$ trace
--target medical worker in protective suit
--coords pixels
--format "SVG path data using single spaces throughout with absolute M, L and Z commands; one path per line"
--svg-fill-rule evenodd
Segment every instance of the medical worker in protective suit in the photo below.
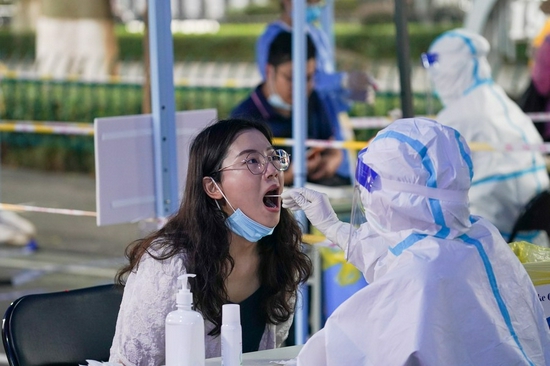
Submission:
M 399 119 L 379 132 L 367 148 L 359 153 L 356 178 L 361 203 L 366 221 L 357 228 L 352 224 L 339 221 L 326 195 L 306 188 L 296 188 L 283 192 L 283 206 L 295 210 L 303 210 L 312 224 L 344 250 L 349 261 L 362 271 L 369 285 L 357 292 L 337 308 L 328 319 L 324 328 L 311 337 L 298 355 L 298 365 L 393 365 L 550 365 L 550 334 L 537 293 L 524 268 L 495 227 L 487 219 L 469 214 L 468 197 L 473 171 L 470 151 L 466 141 L 456 130 L 428 119 Z
M 461 29 L 457 29 L 443 33 L 433 41 L 427 53 L 422 55 L 422 61 L 444 107 L 436 117 L 439 122 L 457 129 L 468 142 L 477 142 L 488 143 L 498 148 L 511 147 L 517 148 L 526 144 L 539 144 L 543 142 L 532 121 L 506 94 L 504 90 L 494 82 L 491 76 L 491 69 L 486 57 L 490 48 L 488 41 L 480 35 Z M 474 173 L 469 196 L 471 213 L 485 218 L 492 222 L 507 240 L 513 227 L 524 206 L 538 193 L 548 188 L 549 180 L 543 155 L 535 151 L 492 152 L 484 151 L 477 151 L 472 154 Z M 516 240 L 524 240 L 547 246 L 548 242 L 544 232 L 537 238 L 535 233 L 522 233 Z

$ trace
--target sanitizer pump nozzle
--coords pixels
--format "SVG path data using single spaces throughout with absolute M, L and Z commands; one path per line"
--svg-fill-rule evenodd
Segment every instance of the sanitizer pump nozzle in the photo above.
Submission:
M 179 290 L 176 296 L 176 303 L 177 307 L 182 306 L 187 310 L 191 310 L 191 306 L 193 305 L 193 295 L 191 291 L 190 292 L 189 277 L 193 278 L 197 275 L 193 274 L 184 274 L 178 277 L 178 284 Z

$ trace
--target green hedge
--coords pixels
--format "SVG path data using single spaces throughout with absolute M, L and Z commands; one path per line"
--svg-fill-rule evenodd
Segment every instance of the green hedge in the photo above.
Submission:
M 0 80 L 0 119 L 13 120 L 86 122 L 91 123 L 95 117 L 103 117 L 140 114 L 142 106 L 142 86 L 138 84 L 114 84 L 86 83 L 74 81 L 34 80 L 13 79 L 6 77 Z M 73 136 L 20 133 L 0 133 L 2 163 L 6 164 L 51 170 L 76 171 L 94 173 L 93 140 L 92 136 Z M 175 110 L 188 110 L 210 108 L 217 108 L 219 118 L 227 118 L 231 110 L 235 106 L 249 94 L 250 88 L 227 88 L 175 86 Z M 387 93 L 379 93 L 373 106 L 365 104 L 355 104 L 350 112 L 350 116 L 376 116 L 387 115 L 390 110 L 401 107 L 399 94 Z M 439 102 L 422 94 L 414 94 L 415 114 L 434 114 L 440 107 Z M 357 131 L 356 140 L 367 141 L 376 131 L 371 130 Z
M 218 34 L 212 35 L 174 35 L 174 61 L 250 62 L 254 61 L 255 42 L 266 24 L 222 24 Z M 335 40 L 338 51 L 337 56 L 344 54 L 351 54 L 353 58 L 363 61 L 379 59 L 396 59 L 395 27 L 392 23 L 364 25 L 353 23 L 335 24 Z M 35 54 L 35 34 L 13 34 L 6 30 L 0 30 L 0 60 L 9 58 L 16 59 L 33 59 Z M 460 24 L 445 24 L 427 25 L 416 23 L 410 23 L 408 29 L 409 33 L 411 58 L 417 59 L 421 52 L 425 51 L 433 39 L 445 31 L 460 26 Z M 120 27 L 116 29 L 121 60 L 141 60 L 143 56 L 143 36 L 139 34 L 129 34 Z M 526 43 L 517 43 L 517 52 L 518 62 L 526 62 Z
M 253 26 L 248 34 L 244 33 L 225 33 L 222 28 L 219 35 L 184 35 L 178 34 L 174 35 L 174 60 L 199 61 L 250 62 L 254 60 L 255 43 L 264 26 Z M 350 52 L 367 59 L 396 59 L 395 25 L 391 24 L 377 24 L 365 26 L 355 25 L 335 27 L 335 40 L 338 50 Z M 459 25 L 423 25 L 414 23 L 409 25 L 409 33 L 411 57 L 416 58 L 427 49 L 432 40 L 444 31 L 451 29 Z M 120 54 L 122 59 L 141 59 L 143 48 L 142 36 L 121 33 L 119 37 Z
M 0 118 L 11 120 L 38 120 L 84 122 L 92 122 L 95 117 L 115 116 L 141 113 L 142 85 L 132 84 L 104 84 L 63 81 L 33 80 L 20 80 L 4 77 L 0 82 Z M 7 164 L 54 170 L 93 172 L 93 139 L 88 136 L 59 136 L 19 133 L 1 133 L 1 160 Z M 187 61 L 250 62 L 254 60 L 254 43 L 266 24 L 240 24 L 236 25 L 222 25 L 218 35 L 174 35 L 174 57 L 176 61 Z M 358 24 L 336 24 L 335 28 L 338 56 L 347 55 L 353 60 L 384 59 L 395 59 L 395 27 L 391 24 L 362 26 Z M 234 106 L 247 95 L 249 89 L 179 87 L 175 90 L 176 110 L 185 110 L 205 108 L 217 108 L 220 118 L 226 117 Z M 14 35 L 5 31 L 0 31 L 0 61 L 7 58 L 32 60 L 34 56 L 34 34 Z M 415 58 L 428 47 L 433 38 L 452 26 L 425 26 L 410 23 L 411 57 Z M 387 93 L 378 95 L 375 106 L 356 104 L 350 114 L 354 116 L 375 116 L 386 115 L 389 110 L 400 107 L 399 95 Z M 121 58 L 127 60 L 138 60 L 142 58 L 143 36 L 129 34 L 120 29 L 117 32 Z M 426 96 L 415 95 L 415 112 L 420 115 L 431 111 Z M 368 140 L 376 131 L 358 131 L 357 140 Z
M 222 25 L 219 33 L 214 35 L 174 35 L 174 60 L 179 61 L 197 61 L 250 62 L 254 60 L 255 41 L 265 26 L 264 24 L 252 24 L 250 25 Z M 358 56 L 370 59 L 394 59 L 396 54 L 395 26 L 391 24 L 376 24 L 362 26 L 358 24 L 336 24 L 335 29 L 335 40 L 338 50 L 352 52 Z M 0 59 L 11 57 L 33 58 L 35 53 L 35 39 L 34 34 L 14 34 L 2 29 L 0 33 Z M 410 48 L 411 56 L 415 58 L 426 49 L 432 40 L 443 31 L 453 28 L 459 25 L 425 25 L 410 23 L 409 28 Z M 121 60 L 140 60 L 143 55 L 143 36 L 139 34 L 130 34 L 119 28 L 117 32 Z

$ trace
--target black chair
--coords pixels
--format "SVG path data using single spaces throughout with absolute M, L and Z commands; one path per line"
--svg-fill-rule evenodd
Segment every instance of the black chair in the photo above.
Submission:
M 528 202 L 514 225 L 512 232 L 507 242 L 512 242 L 516 237 L 519 231 L 538 230 L 542 230 L 547 232 L 550 238 L 550 190 L 545 190 L 538 194 Z
M 86 359 L 101 361 L 107 361 L 122 297 L 122 289 L 110 284 L 61 292 L 27 295 L 16 300 L 7 308 L 2 324 L 2 339 L 10 366 L 75 365 L 87 364 Z

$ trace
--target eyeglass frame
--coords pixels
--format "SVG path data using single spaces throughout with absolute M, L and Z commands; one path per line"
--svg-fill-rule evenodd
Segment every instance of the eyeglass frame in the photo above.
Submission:
M 275 149 L 273 155 L 266 156 L 258 151 L 251 151 L 246 155 L 245 159 L 236 162 L 228 166 L 222 168 L 216 171 L 211 173 L 210 176 L 217 174 L 223 171 L 230 170 L 244 170 L 235 168 L 231 169 L 227 169 L 235 165 L 240 163 L 244 163 L 251 174 L 256 175 L 263 175 L 267 171 L 268 163 L 270 163 L 274 166 L 277 171 L 285 171 L 289 169 L 290 163 L 290 157 L 291 155 L 282 149 Z M 263 171 L 258 173 L 255 173 L 251 170 L 250 165 L 247 161 L 250 155 L 256 153 L 265 159 L 265 163 L 255 163 L 256 165 L 261 164 L 264 166 Z M 273 161 L 274 157 L 280 157 L 282 161 L 284 158 L 288 159 L 288 164 L 285 168 L 281 169 L 276 166 Z M 283 156 L 279 155 L 278 152 L 282 152 L 285 154 Z

